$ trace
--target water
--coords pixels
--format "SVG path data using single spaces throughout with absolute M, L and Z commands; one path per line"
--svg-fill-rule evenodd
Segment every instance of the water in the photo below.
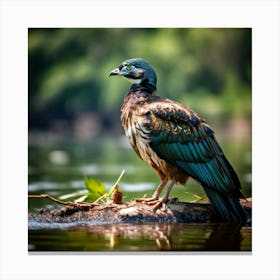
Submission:
M 155 251 L 251 251 L 251 227 L 240 227 L 235 225 L 207 223 L 203 224 L 141 224 L 83 225 L 71 224 L 67 225 L 57 224 L 47 224 L 37 223 L 30 219 L 28 241 L 30 252 L 43 251 L 85 251 L 94 252 L 105 251 L 128 252 Z M 29 146 L 29 194 L 41 194 L 46 193 L 56 197 L 85 189 L 83 181 L 86 175 L 93 177 L 104 183 L 109 191 L 123 169 L 126 172 L 119 185 L 124 194 L 124 201 L 130 201 L 136 197 L 151 196 L 159 180 L 154 171 L 145 163 L 139 159 L 129 147 L 124 137 L 117 138 L 106 137 L 101 139 L 97 139 L 90 143 L 83 143 L 75 140 L 51 141 L 47 138 L 44 144 L 40 141 Z M 251 196 L 251 147 L 249 142 L 231 142 L 224 141 L 222 145 L 225 152 L 239 175 L 245 196 Z M 182 201 L 193 201 L 199 197 L 204 198 L 205 194 L 200 186 L 190 180 L 185 188 L 179 185 L 172 188 L 171 197 L 177 197 Z M 29 213 L 35 213 L 38 209 L 59 207 L 61 206 L 46 199 L 29 199 Z
M 31 222 L 31 228 L 29 231 L 29 251 L 66 251 L 101 252 L 105 251 L 128 252 L 167 251 L 251 251 L 251 233 L 250 228 L 246 227 L 241 228 L 237 225 L 221 224 L 216 224 L 212 223 L 208 224 L 143 224 L 139 225 L 131 224 L 96 225 L 92 226 L 73 226 L 65 227 L 58 225 L 51 228 L 44 228 Z

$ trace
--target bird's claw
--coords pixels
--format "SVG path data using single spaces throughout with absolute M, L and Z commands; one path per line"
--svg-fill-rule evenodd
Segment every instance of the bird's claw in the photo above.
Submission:
M 153 210 L 155 211 L 160 208 L 162 209 L 160 210 L 166 211 L 167 209 L 167 205 L 165 200 L 163 199 L 159 199 L 161 200 L 157 200 L 159 201 L 153 205 Z
M 139 198 L 135 199 L 136 202 L 145 203 L 143 204 L 151 205 L 157 202 L 158 200 L 159 202 L 159 199 L 155 197 L 150 197 L 152 198 Z
M 166 210 L 167 207 L 165 199 L 153 198 L 154 197 L 150 198 L 145 198 L 135 199 L 136 202 L 142 203 L 149 206 L 152 206 L 153 210 L 155 211 L 160 208 L 163 208 L 161 209 Z

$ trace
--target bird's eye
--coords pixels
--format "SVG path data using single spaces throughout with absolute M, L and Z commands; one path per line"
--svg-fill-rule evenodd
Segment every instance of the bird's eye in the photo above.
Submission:
M 132 66 L 128 65 L 126 66 L 126 70 L 130 71 L 132 68 Z

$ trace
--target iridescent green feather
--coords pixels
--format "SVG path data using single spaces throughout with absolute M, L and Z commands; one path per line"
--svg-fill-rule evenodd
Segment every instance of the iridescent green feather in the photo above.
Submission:
M 211 128 L 196 116 L 191 119 L 181 112 L 164 112 L 163 109 L 159 112 L 154 113 L 153 122 L 157 124 L 156 127 L 160 127 L 160 130 L 153 130 L 152 122 L 150 125 L 150 138 L 149 142 L 151 147 L 158 155 L 161 158 L 172 164 L 175 164 L 179 166 L 188 174 L 206 186 L 213 189 L 228 192 L 228 186 L 234 183 L 228 170 L 227 161 L 223 160 L 224 156 L 222 151 L 215 139 Z

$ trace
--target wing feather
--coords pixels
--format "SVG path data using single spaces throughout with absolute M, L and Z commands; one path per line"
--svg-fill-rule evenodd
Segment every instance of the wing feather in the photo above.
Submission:
M 206 122 L 191 110 L 175 102 L 171 102 L 168 100 L 162 100 L 149 105 L 145 113 L 145 122 L 140 125 L 148 139 L 149 144 L 153 151 L 162 159 L 183 169 L 189 175 L 203 184 L 220 191 L 227 192 L 231 189 L 234 184 L 232 177 L 228 169 L 228 162 L 224 157 L 223 152 L 216 140 L 213 131 Z

